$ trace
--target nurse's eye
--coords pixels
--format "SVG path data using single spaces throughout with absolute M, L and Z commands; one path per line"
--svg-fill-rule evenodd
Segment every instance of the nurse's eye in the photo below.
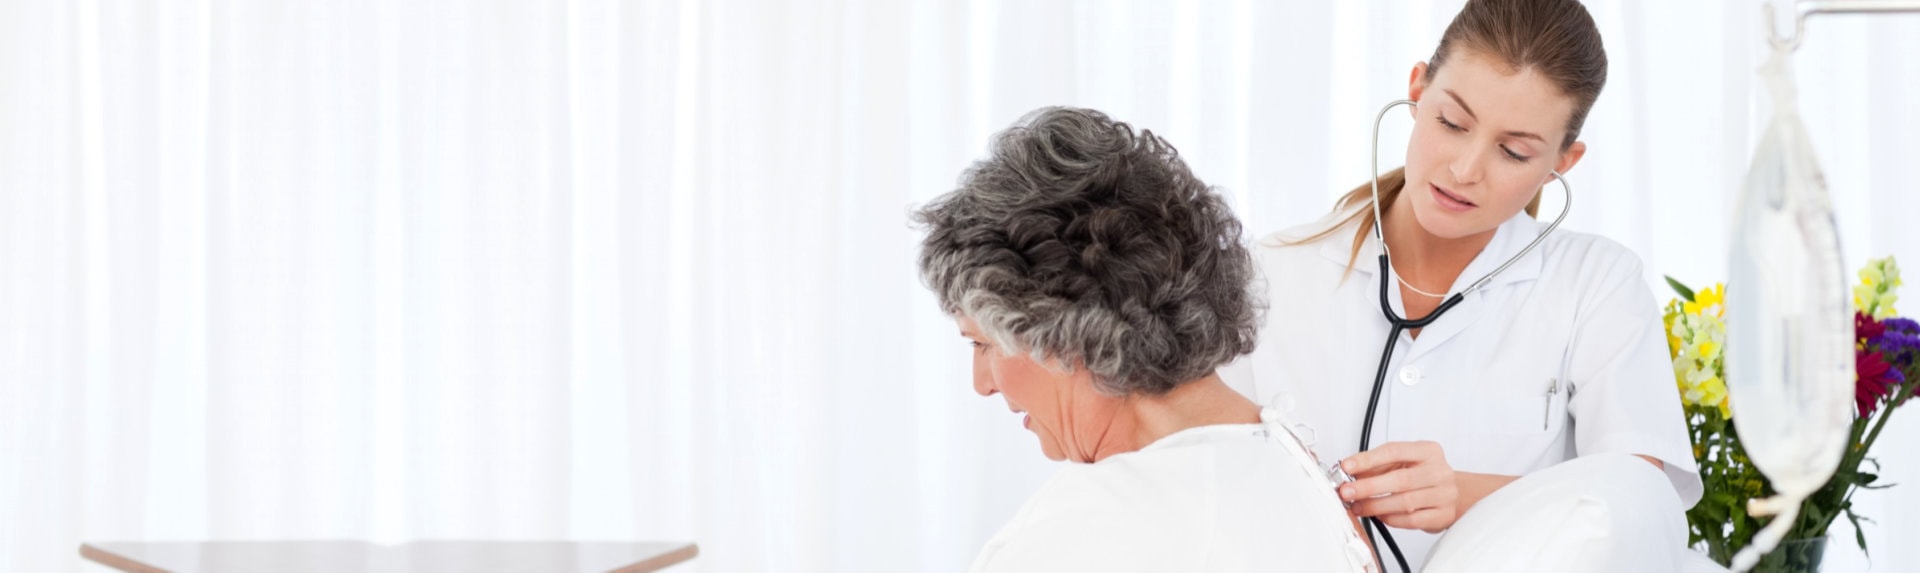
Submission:
M 1503 144 L 1499 146 L 1503 152 L 1511 159 L 1523 163 L 1531 159 L 1531 157 L 1522 155 L 1515 152 Z
M 1458 125 L 1448 120 L 1442 115 L 1436 115 L 1438 122 L 1444 126 L 1450 131 L 1457 132 L 1463 132 L 1466 130 Z
M 971 345 L 975 352 L 980 352 L 984 351 L 987 347 L 987 345 L 981 342 L 977 341 L 970 341 L 970 345 Z

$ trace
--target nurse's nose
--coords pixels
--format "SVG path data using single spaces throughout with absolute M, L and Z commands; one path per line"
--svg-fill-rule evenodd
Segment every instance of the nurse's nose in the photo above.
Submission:
M 1450 165 L 1450 171 L 1454 178 L 1454 182 L 1461 185 L 1467 185 L 1479 182 L 1484 174 L 1482 163 L 1486 157 L 1485 150 L 1471 148 L 1460 153 Z

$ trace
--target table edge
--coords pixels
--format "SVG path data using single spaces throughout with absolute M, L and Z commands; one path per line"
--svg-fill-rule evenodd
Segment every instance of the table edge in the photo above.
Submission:
M 610 571 L 609 573 L 648 573 L 691 560 L 699 555 L 699 547 L 697 543 L 689 542 L 685 546 L 670 552 L 624 567 Z
M 128 573 L 170 573 L 169 571 L 98 548 L 89 543 L 81 543 L 79 553 L 84 559 Z M 613 570 L 608 573 L 646 573 L 656 571 L 691 560 L 699 555 L 699 547 L 697 543 L 690 542 L 680 548 L 631 565 Z
M 122 571 L 130 573 L 169 573 L 168 571 L 99 548 L 87 543 L 82 543 L 79 549 L 79 553 L 84 559 Z

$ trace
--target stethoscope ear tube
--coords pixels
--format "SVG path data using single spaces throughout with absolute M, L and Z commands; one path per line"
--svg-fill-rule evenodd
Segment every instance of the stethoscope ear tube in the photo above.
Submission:
M 1374 214 L 1372 231 L 1381 250 L 1383 262 L 1390 258 L 1390 250 L 1383 236 L 1384 218 L 1380 199 L 1378 158 L 1380 127 L 1386 114 L 1395 107 L 1405 105 L 1418 108 L 1415 101 L 1402 99 L 1388 103 L 1377 113 L 1373 128 L 1372 147 L 1369 183 L 1372 195 L 1371 208 Z M 1480 288 L 1534 249 L 1549 235 L 1562 224 L 1570 212 L 1572 198 L 1570 185 L 1564 176 L 1556 170 L 1549 170 L 1555 180 L 1563 187 L 1563 205 L 1560 213 L 1547 227 L 1520 251 L 1501 265 L 1462 290 L 1459 294 L 1470 293 Z M 1382 304 L 1383 310 L 1388 308 L 1384 298 Z M 1436 311 L 1428 317 L 1438 316 L 1440 312 Z M 1391 267 L 1389 262 L 1384 265 Z

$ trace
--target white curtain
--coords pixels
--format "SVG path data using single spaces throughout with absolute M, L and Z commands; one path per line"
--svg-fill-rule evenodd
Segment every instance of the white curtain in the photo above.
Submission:
M 1170 138 L 1200 174 L 1229 195 L 1254 233 L 1314 218 L 1366 175 L 1367 128 L 1376 106 L 1401 96 L 1411 64 L 1426 57 L 1460 1 L 1277 2 L 584 0 L 542 2 L 17 0 L 0 3 L 0 572 L 96 570 L 76 557 L 81 541 L 347 538 L 391 542 L 429 538 L 698 541 L 703 551 L 689 571 L 956 571 L 1053 468 L 999 402 L 971 394 L 964 343 L 916 279 L 909 209 L 948 189 L 994 132 L 1038 105 L 1093 106 Z M 1723 277 L 1728 209 L 1760 127 L 1753 70 L 1763 56 L 1757 3 L 1594 2 L 1613 70 L 1585 135 L 1593 149 L 1570 177 L 1581 197 L 1568 226 L 1621 240 L 1659 272 L 1697 283 Z M 1803 110 L 1839 210 L 1849 264 L 1892 253 L 1920 266 L 1920 188 L 1910 170 L 1920 118 L 1920 17 L 1816 19 L 1797 58 Z M 1876 571 L 1919 568 L 1920 484 L 1860 495 Z M 1878 449 L 1888 481 L 1920 483 L 1920 411 L 1894 423 Z M 1830 552 L 1832 570 L 1867 569 L 1843 525 Z M 1391 158 L 1407 126 L 1388 127 Z

